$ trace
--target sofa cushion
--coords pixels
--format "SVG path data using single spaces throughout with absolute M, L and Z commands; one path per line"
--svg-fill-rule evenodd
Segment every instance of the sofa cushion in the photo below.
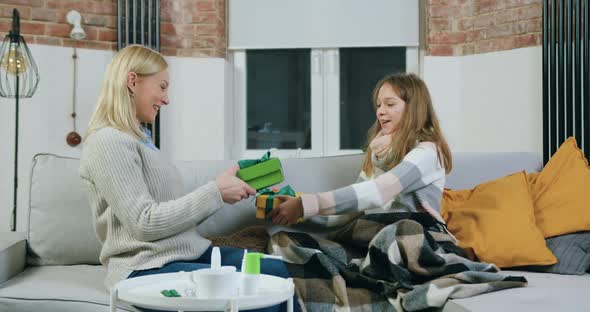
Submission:
M 464 190 L 458 191 L 444 190 L 442 206 L 442 215 L 447 223 L 449 229 L 457 238 L 461 247 L 473 250 L 475 254 L 481 261 L 495 264 L 501 268 L 530 265 L 550 265 L 558 261 L 547 247 L 541 232 L 536 226 L 533 207 L 526 176 L 523 171 L 506 177 L 481 184 L 471 190 Z
M 481 183 L 495 179 L 524 170 L 528 172 L 536 172 L 541 170 L 543 165 L 541 153 L 523 152 L 487 153 L 463 152 L 461 153 L 453 153 L 453 169 L 447 177 L 445 187 L 452 189 L 470 189 Z
M 590 232 L 582 232 L 559 236 L 547 239 L 547 244 L 559 261 L 558 263 L 547 268 L 542 269 L 542 271 L 547 272 L 563 274 L 570 274 L 583 275 L 586 271 L 590 269 Z
M 531 192 L 533 197 L 537 224 L 546 238 L 571 233 L 590 230 L 590 194 L 589 190 L 590 182 L 590 168 L 583 152 L 578 147 L 574 138 L 569 138 L 563 143 L 538 175 L 531 178 Z
M 460 299 L 454 299 L 453 301 L 471 311 L 484 312 L 511 311 L 530 311 L 541 312 L 560 311 L 577 312 L 588 311 L 588 289 L 590 289 L 590 273 L 582 276 L 516 271 L 503 271 L 502 273 L 515 276 L 524 276 L 528 282 L 528 286 L 509 289 L 484 294 L 468 298 Z
M 32 166 L 29 203 L 30 207 L 28 225 L 28 244 L 29 250 L 28 263 L 34 265 L 99 264 L 100 243 L 96 237 L 92 221 L 92 213 L 78 173 L 79 163 L 78 159 L 57 156 L 49 154 L 39 154 L 34 157 Z
M 24 270 L 26 261 L 26 239 L 24 233 L 16 232 L 0 232 L 0 284 L 3 283 Z
M 30 267 L 19 275 L 0 286 L 0 311 L 22 312 L 27 311 L 62 312 L 77 312 L 81 311 L 98 312 L 108 311 L 108 307 L 110 303 L 110 296 L 102 284 L 107 271 L 101 266 L 79 265 L 72 266 L 46 266 Z M 126 306 L 120 305 L 118 311 L 136 311 Z

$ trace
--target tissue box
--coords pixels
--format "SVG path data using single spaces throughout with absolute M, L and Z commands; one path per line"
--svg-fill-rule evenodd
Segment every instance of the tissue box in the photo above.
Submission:
M 270 159 L 263 161 L 251 166 L 241 169 L 237 173 L 237 177 L 244 181 L 253 188 L 257 190 L 280 183 L 284 180 L 281 164 L 279 158 L 270 158 Z

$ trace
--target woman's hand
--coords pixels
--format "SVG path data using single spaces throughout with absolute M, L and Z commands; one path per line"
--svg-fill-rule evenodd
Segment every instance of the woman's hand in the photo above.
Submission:
M 239 169 L 239 166 L 235 165 L 227 169 L 224 173 L 223 173 L 216 178 L 216 183 L 220 193 L 223 201 L 227 203 L 232 204 L 241 200 L 247 198 L 251 195 L 255 195 L 256 191 L 242 180 L 236 177 L 236 174 Z
M 300 197 L 295 197 L 283 195 L 279 195 L 278 198 L 280 202 L 279 206 L 275 208 L 269 213 L 268 217 L 271 218 L 273 223 L 283 225 L 291 225 L 297 223 L 299 218 L 303 217 L 303 207 L 302 202 Z

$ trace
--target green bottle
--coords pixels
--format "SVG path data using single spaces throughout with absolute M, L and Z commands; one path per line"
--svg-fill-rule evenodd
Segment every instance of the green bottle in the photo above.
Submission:
M 249 296 L 250 295 L 256 295 L 258 291 L 259 286 L 260 274 L 260 261 L 264 256 L 264 254 L 254 252 L 256 253 L 245 253 L 244 258 L 244 262 L 242 270 L 242 277 L 240 291 L 241 295 Z

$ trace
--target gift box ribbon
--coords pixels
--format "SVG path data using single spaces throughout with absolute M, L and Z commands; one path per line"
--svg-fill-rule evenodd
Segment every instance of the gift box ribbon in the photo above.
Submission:
M 239 160 L 238 163 L 240 169 L 244 169 L 252 166 L 266 161 L 270 159 L 270 151 L 267 151 L 262 157 L 258 159 L 251 159 Z
M 266 188 L 261 190 L 258 195 L 268 195 L 267 200 L 266 198 L 265 215 L 267 215 L 273 208 L 273 203 L 275 196 L 280 195 L 286 195 L 294 197 L 296 196 L 296 192 L 294 191 L 290 185 L 286 185 L 279 190 L 275 191 L 271 189 Z

